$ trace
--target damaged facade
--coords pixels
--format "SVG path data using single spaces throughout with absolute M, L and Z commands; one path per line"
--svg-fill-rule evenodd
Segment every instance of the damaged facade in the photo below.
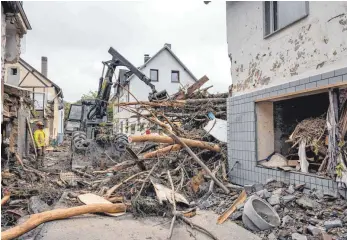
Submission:
M 327 113 L 334 105 L 336 126 L 342 131 L 340 124 L 345 116 L 343 113 L 346 96 L 347 74 L 346 10 L 347 6 L 346 2 L 226 2 L 228 50 L 231 63 L 231 72 L 233 81 L 232 96 L 228 100 L 228 152 L 229 166 L 235 166 L 230 174 L 231 180 L 236 183 L 242 185 L 257 183 L 264 183 L 266 179 L 273 178 L 291 184 L 305 183 L 307 188 L 328 189 L 339 189 L 342 194 L 346 195 L 346 185 L 342 182 L 336 183 L 337 173 L 334 168 L 329 176 L 326 170 L 319 169 L 328 155 L 333 159 L 333 164 L 339 165 L 339 152 L 332 158 L 330 143 L 343 144 L 345 136 L 336 137 L 337 142 L 330 140 L 331 128 L 327 129 Z M 323 129 L 320 136 L 311 140 L 310 144 L 301 146 L 309 164 L 307 171 L 303 165 L 298 151 L 300 143 L 291 139 L 297 134 L 296 127 L 304 126 L 303 120 L 310 121 L 323 120 Z M 274 153 L 284 162 L 294 164 L 291 166 L 275 166 L 268 163 Z M 319 150 L 316 145 L 325 148 Z
M 46 142 L 47 146 L 53 141 L 62 142 L 64 125 L 63 123 L 64 119 L 63 100 L 63 94 L 62 89 L 47 77 L 47 57 L 42 57 L 41 65 L 41 73 L 21 58 L 18 63 L 12 64 L 6 64 L 6 83 L 10 85 L 19 87 L 30 91 L 30 97 L 33 103 L 33 115 L 31 121 L 34 127 L 36 121 L 41 121 L 45 123 L 45 132 L 47 137 Z
M 21 40 L 28 30 L 31 30 L 31 27 L 23 8 L 23 2 L 17 1 L 2 1 L 1 4 L 1 69 L 1 95 L 4 96 L 5 68 L 5 63 L 14 63 L 18 62 L 20 56 L 21 50 Z M 2 98 L 2 104 L 3 102 L 3 96 Z

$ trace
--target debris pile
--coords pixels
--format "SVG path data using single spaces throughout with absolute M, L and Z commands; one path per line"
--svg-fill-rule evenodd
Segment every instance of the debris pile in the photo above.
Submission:
M 230 219 L 252 231 L 262 238 L 272 240 L 279 239 L 347 239 L 347 201 L 339 197 L 338 191 L 330 190 L 318 190 L 314 189 L 310 190 L 305 188 L 304 184 L 300 185 L 288 185 L 269 178 L 266 185 L 258 184 L 245 187 L 248 197 L 245 202 L 238 205 L 236 210 L 230 217 Z M 253 207 L 250 211 L 250 206 L 246 206 L 254 199 L 259 199 L 259 202 L 253 202 Z M 271 206 L 273 212 L 266 211 L 266 204 Z M 253 209 L 258 214 L 251 214 Z M 270 227 L 264 224 L 263 220 L 267 223 Z M 330 236 L 330 238 L 323 238 L 323 236 Z M 263 200 L 265 204 L 259 204 Z

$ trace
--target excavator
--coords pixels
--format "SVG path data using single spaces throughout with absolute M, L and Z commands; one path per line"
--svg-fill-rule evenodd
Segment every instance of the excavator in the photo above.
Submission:
M 82 168 L 90 164 L 90 160 L 94 164 L 98 164 L 96 161 L 102 156 L 106 155 L 109 159 L 120 158 L 126 151 L 136 158 L 136 156 L 128 146 L 128 137 L 122 133 L 113 134 L 112 123 L 107 120 L 107 109 L 113 84 L 112 79 L 117 67 L 126 67 L 129 71 L 126 73 L 129 75 L 133 74 L 152 89 L 148 97 L 149 101 L 161 101 L 170 99 L 166 90 L 158 92 L 149 78 L 112 47 L 110 47 L 109 52 L 112 57 L 111 60 L 103 62 L 103 68 L 101 76 L 99 80 L 99 84 L 96 99 L 83 100 L 80 104 L 71 104 L 68 116 L 65 125 L 65 129 L 66 133 L 70 133 L 72 137 L 71 142 L 71 160 L 72 168 Z

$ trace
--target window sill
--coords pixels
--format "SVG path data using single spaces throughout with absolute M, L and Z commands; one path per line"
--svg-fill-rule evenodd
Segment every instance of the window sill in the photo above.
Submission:
M 290 27 L 291 26 L 304 19 L 308 16 L 308 14 L 304 16 L 291 23 L 288 24 L 279 29 L 278 29 L 275 31 L 267 35 L 264 35 L 263 39 L 265 39 L 269 38 L 279 32 Z

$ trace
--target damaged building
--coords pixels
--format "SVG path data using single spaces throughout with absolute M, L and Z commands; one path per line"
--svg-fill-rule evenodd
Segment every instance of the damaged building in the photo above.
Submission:
M 346 149 L 345 145 L 346 125 L 347 50 L 346 33 L 347 27 L 346 2 L 226 2 L 228 52 L 231 63 L 231 71 L 233 82 L 231 89 L 232 94 L 228 99 L 228 156 L 229 166 L 234 166 L 229 176 L 234 183 L 242 185 L 262 183 L 271 178 L 291 184 L 305 184 L 309 188 L 337 190 L 346 197 Z

